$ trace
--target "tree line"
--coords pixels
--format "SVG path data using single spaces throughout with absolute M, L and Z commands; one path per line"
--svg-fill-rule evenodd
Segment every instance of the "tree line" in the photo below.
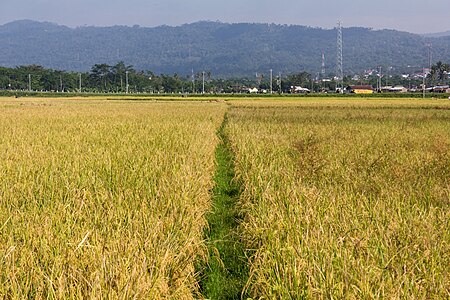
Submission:
M 114 65 L 102 64 L 95 64 L 89 72 L 70 72 L 44 68 L 38 65 L 21 66 L 14 68 L 0 67 L 0 89 L 7 90 L 62 92 L 116 93 L 173 93 L 234 93 L 245 92 L 247 88 L 254 87 L 269 91 L 271 87 L 269 77 L 260 75 L 253 78 L 214 78 L 209 71 L 192 73 L 184 76 L 177 74 L 170 75 L 164 74 L 157 75 L 150 71 L 139 71 L 121 61 Z M 272 91 L 277 92 L 288 92 L 291 85 L 308 85 L 311 81 L 311 74 L 304 72 L 292 74 L 280 79 L 277 75 L 272 78 Z
M 113 93 L 192 93 L 196 94 L 205 93 L 240 93 L 247 92 L 249 88 L 257 88 L 268 92 L 289 93 L 292 86 L 302 86 L 316 92 L 334 91 L 336 84 L 333 78 L 325 81 L 313 76 L 307 72 L 300 72 L 286 75 L 274 74 L 271 79 L 269 74 L 257 74 L 250 78 L 214 78 L 210 71 L 192 73 L 184 76 L 177 74 L 169 75 L 163 74 L 157 75 L 150 71 L 139 71 L 121 61 L 114 65 L 98 64 L 93 65 L 90 71 L 81 73 L 64 71 L 45 68 L 37 65 L 21 66 L 14 68 L 8 68 L 0 67 L 0 89 L 7 90 L 62 92 Z M 428 84 L 447 84 L 450 72 L 450 65 L 438 61 L 431 69 L 427 79 Z M 375 87 L 378 79 L 376 74 L 369 76 L 345 76 L 344 85 L 361 84 L 368 84 Z M 418 79 L 404 78 L 399 75 L 386 76 L 386 85 L 419 86 L 422 81 Z

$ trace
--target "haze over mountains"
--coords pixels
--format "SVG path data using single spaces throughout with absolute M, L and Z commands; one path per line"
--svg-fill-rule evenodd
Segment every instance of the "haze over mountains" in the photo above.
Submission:
M 85 27 L 71 28 L 50 23 L 29 21 L 17 21 L 0 26 L 0 66 L 11 67 L 34 64 L 56 69 L 79 71 L 89 70 L 93 65 L 103 63 L 114 64 L 121 60 L 140 70 L 148 70 L 158 73 L 187 75 L 193 72 L 208 71 L 217 76 L 254 76 L 255 72 L 267 72 L 270 68 L 277 72 L 290 73 L 306 71 L 314 74 L 320 72 L 323 52 L 326 58 L 327 75 L 334 73 L 336 52 L 336 30 L 314 28 L 296 25 L 250 24 L 245 23 L 231 24 L 216 22 L 199 22 L 176 27 L 162 26 L 153 28 L 117 26 L 111 27 Z M 428 35 L 420 35 L 392 30 L 375 30 L 354 27 L 344 29 L 344 73 L 358 73 L 377 66 L 391 66 L 398 70 L 412 71 L 428 66 L 428 45 L 432 43 L 433 61 L 450 61 L 450 34 Z
M 424 37 L 427 37 L 436 38 L 450 36 L 450 30 L 448 31 L 435 33 L 431 33 L 423 34 Z

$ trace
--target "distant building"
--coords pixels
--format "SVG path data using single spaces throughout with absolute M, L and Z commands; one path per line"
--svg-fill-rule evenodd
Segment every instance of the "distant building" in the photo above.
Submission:
M 382 86 L 380 89 L 381 92 L 390 92 L 390 90 L 394 87 L 392 86 Z
M 352 85 L 354 86 L 349 86 L 346 88 L 346 92 L 348 93 L 361 94 L 373 94 L 374 92 L 373 87 L 370 85 Z
M 405 93 L 409 91 L 408 88 L 401 86 L 383 86 L 385 87 L 381 87 L 381 92 L 390 93 Z
M 391 92 L 398 93 L 404 93 L 408 92 L 408 89 L 402 86 L 394 86 L 396 87 L 392 87 L 387 91 Z
M 291 93 L 310 93 L 310 90 L 309 89 L 298 86 L 291 86 Z
M 449 93 L 450 91 L 450 87 L 448 86 L 435 86 L 434 88 L 433 86 L 432 92 L 437 93 Z
M 248 91 L 250 93 L 257 93 L 260 91 L 256 88 L 249 88 Z

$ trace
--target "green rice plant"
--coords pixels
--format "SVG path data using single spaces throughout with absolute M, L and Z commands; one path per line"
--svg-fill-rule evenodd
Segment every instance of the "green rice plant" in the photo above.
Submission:
M 230 140 L 236 156 L 236 173 L 243 186 L 239 206 L 245 217 L 240 229 L 250 258 L 248 292 L 256 299 L 369 299 L 376 298 L 399 299 L 445 299 L 450 297 L 450 205 L 450 103 L 443 101 L 398 100 L 308 99 L 281 101 L 275 99 L 265 100 L 232 101 L 226 133 Z

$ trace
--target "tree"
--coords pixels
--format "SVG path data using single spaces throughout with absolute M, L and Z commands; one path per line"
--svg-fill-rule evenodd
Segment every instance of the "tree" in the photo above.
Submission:
M 448 81 L 448 77 L 450 72 L 450 65 L 440 61 L 433 65 L 432 67 L 429 76 L 431 79 L 433 83 L 439 83 L 444 84 Z
M 120 86 L 120 91 L 123 92 L 125 91 L 124 84 L 125 79 L 127 72 L 131 74 L 135 74 L 135 71 L 131 65 L 127 66 L 125 64 L 122 60 L 115 65 L 116 66 L 111 67 L 111 70 L 114 75 L 114 82 L 116 86 L 116 87 Z
M 311 78 L 312 78 L 311 74 L 310 74 L 306 72 L 301 72 L 294 74 L 288 75 L 284 81 L 284 85 L 289 86 L 287 87 L 293 86 L 297 86 L 308 87 L 311 83 Z
M 108 89 L 108 84 L 110 80 L 111 70 L 111 66 L 110 66 L 106 64 L 96 64 L 92 67 L 91 72 L 91 78 L 90 78 L 94 84 L 99 90 L 103 91 L 107 91 Z

